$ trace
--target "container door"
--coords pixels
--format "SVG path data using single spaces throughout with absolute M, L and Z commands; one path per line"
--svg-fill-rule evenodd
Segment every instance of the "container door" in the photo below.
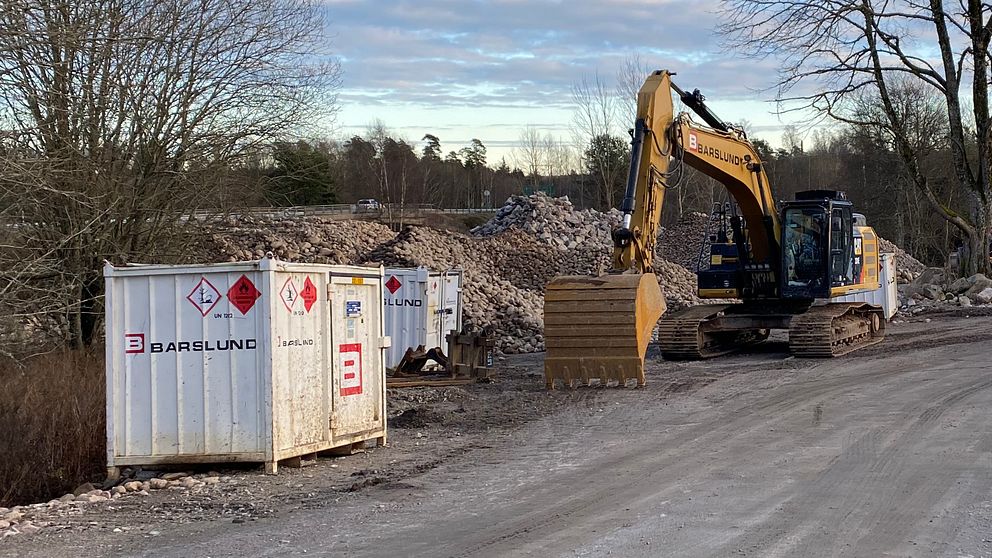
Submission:
M 898 308 L 897 288 L 896 279 L 895 258 L 894 254 L 885 253 L 881 255 L 881 273 L 880 282 L 884 300 L 883 307 L 887 318 L 891 318 L 896 312 Z
M 378 277 L 340 277 L 332 275 L 329 300 L 332 337 L 331 342 L 332 365 L 334 369 L 333 377 L 331 430 L 336 441 L 381 427 L 385 381 L 381 347 L 382 301 L 381 282 Z
M 326 422 L 329 415 L 328 396 L 331 381 L 325 364 L 326 360 L 323 322 L 327 319 L 323 295 L 326 291 L 324 273 L 302 273 L 274 272 L 272 283 L 271 304 L 273 379 L 273 427 L 276 449 L 282 451 L 328 441 L 329 429 Z
M 425 317 L 426 335 L 425 344 L 425 348 L 429 349 L 442 346 L 443 340 L 443 336 L 441 330 L 441 317 L 443 300 L 442 295 L 443 283 L 442 279 L 443 275 L 438 273 L 431 273 L 426 280 L 426 291 L 427 307 Z
M 444 273 L 443 306 L 443 315 L 441 340 L 443 340 L 448 333 L 455 332 L 459 332 L 461 328 L 461 273 L 450 271 Z

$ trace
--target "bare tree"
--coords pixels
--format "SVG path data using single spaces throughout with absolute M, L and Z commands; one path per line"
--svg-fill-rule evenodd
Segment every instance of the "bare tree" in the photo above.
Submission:
M 616 92 L 622 108 L 621 121 L 628 128 L 632 127 L 637 113 L 637 94 L 652 71 L 660 68 L 650 68 L 637 53 L 624 59 L 617 73 L 617 85 Z
M 231 169 L 273 140 L 298 137 L 306 124 L 332 121 L 339 67 L 323 51 L 321 5 L 312 0 L 124 0 L 50 1 L 0 0 L 0 181 L 0 219 L 7 225 L 0 253 L 0 300 L 38 300 L 31 311 L 59 324 L 72 345 L 83 346 L 96 339 L 102 292 L 101 261 L 105 258 L 117 262 L 178 258 L 183 250 L 183 232 L 199 209 L 216 209 L 239 198 L 245 185 L 230 186 Z
M 544 142 L 540 132 L 536 127 L 528 126 L 522 130 L 518 140 L 520 145 L 514 149 L 513 157 L 516 165 L 524 169 L 533 186 L 537 186 L 539 182 L 541 169 L 545 166 L 544 155 L 545 157 Z
M 587 160 L 591 157 L 597 159 L 586 163 L 599 170 L 592 176 L 597 182 L 600 209 L 608 209 L 614 205 L 614 191 L 616 187 L 613 177 L 621 166 L 615 157 L 609 156 L 617 150 L 601 148 L 613 143 L 618 139 L 622 140 L 618 134 L 620 117 L 623 103 L 617 95 L 617 88 L 608 86 L 597 72 L 591 80 L 585 77 L 572 87 L 573 114 L 572 133 L 576 145 L 582 146 Z
M 908 0 L 883 2 L 836 0 L 799 1 L 787 0 L 725 0 L 724 6 L 726 21 L 722 31 L 734 47 L 755 56 L 778 56 L 784 61 L 778 80 L 778 99 L 793 102 L 796 109 L 810 109 L 822 115 L 851 124 L 864 124 L 851 109 L 851 100 L 864 90 L 877 94 L 885 118 L 875 123 L 884 126 L 891 136 L 910 182 L 922 193 L 932 207 L 969 241 L 962 268 L 967 273 L 989 270 L 988 246 L 992 224 L 992 191 L 989 174 L 992 155 L 989 114 L 989 44 L 992 39 L 992 12 L 987 4 L 975 0 L 947 3 L 936 0 Z M 968 198 L 962 210 L 948 205 L 937 194 L 931 179 L 921 167 L 920 156 L 914 147 L 906 115 L 900 111 L 893 90 L 897 79 L 907 75 L 941 95 L 945 107 L 948 134 L 946 144 L 951 153 L 956 181 Z M 931 59 L 921 54 L 929 48 L 940 55 Z M 970 117 L 964 113 L 969 100 L 972 108 Z M 970 85 L 970 94 L 962 94 L 962 88 Z

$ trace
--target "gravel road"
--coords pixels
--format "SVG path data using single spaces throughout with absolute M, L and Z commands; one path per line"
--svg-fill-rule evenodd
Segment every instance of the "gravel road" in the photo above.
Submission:
M 398 429 L 391 432 L 391 445 L 370 458 L 384 468 L 434 457 L 429 467 L 407 466 L 360 491 L 312 493 L 305 506 L 288 496 L 266 500 L 267 513 L 238 524 L 214 515 L 193 522 L 140 518 L 142 528 L 113 534 L 107 529 L 48 531 L 23 540 L 0 542 L 0 556 L 304 556 L 621 556 L 992 556 L 992 336 L 992 317 L 951 317 L 893 325 L 884 344 L 841 358 L 822 362 L 787 357 L 784 343 L 767 343 L 752 353 L 701 363 L 668 363 L 653 359 L 646 389 L 584 389 L 541 396 L 553 402 L 545 413 L 513 426 L 450 435 L 457 424 L 432 430 Z M 540 355 L 521 355 L 510 360 L 528 384 L 540 385 Z M 97 516 L 100 525 L 127 524 L 129 520 L 103 508 Z

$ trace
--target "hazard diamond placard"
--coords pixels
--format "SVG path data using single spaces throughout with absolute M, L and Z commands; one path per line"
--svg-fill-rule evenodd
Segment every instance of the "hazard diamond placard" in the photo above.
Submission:
M 255 302 L 261 295 L 261 293 L 246 275 L 242 275 L 229 289 L 227 295 L 232 305 L 240 311 L 244 316 L 254 306 Z
M 299 298 L 299 294 L 296 285 L 292 278 L 286 279 L 286 281 L 280 291 L 280 297 L 288 310 L 292 312 L 295 305 Z
M 192 291 L 186 297 L 197 309 L 204 317 L 215 307 L 222 297 L 220 292 L 203 276 L 194 287 Z
M 395 276 L 391 276 L 387 281 L 385 285 L 391 294 L 395 294 L 397 290 L 401 288 L 402 284 Z
M 306 312 L 309 313 L 312 307 L 317 300 L 318 296 L 316 287 L 309 276 L 308 276 L 305 281 L 302 289 L 300 293 L 300 297 L 303 301 Z

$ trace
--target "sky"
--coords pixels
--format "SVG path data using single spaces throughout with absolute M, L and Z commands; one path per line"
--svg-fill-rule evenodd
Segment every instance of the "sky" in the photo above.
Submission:
M 513 150 L 527 125 L 570 143 L 572 114 L 571 87 L 585 78 L 614 83 L 623 62 L 636 56 L 644 66 L 678 72 L 674 80 L 684 89 L 699 88 L 707 97 L 707 103 L 724 121 L 749 121 L 752 135 L 778 145 L 788 117 L 775 115 L 774 92 L 767 89 L 775 83 L 774 61 L 747 60 L 724 48 L 714 30 L 719 21 L 715 0 L 324 0 L 330 45 L 342 65 L 343 74 L 335 136 L 343 139 L 365 134 L 373 121 L 380 120 L 393 136 L 418 145 L 427 132 L 440 138 L 443 152 L 456 151 L 478 137 L 487 148 L 489 164 L 494 165 L 503 157 L 513 166 Z

